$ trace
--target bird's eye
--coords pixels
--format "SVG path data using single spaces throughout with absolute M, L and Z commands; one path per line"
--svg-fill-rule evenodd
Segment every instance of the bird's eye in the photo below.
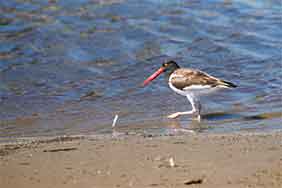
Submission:
M 164 63 L 164 67 L 168 66 L 168 64 L 166 63 Z

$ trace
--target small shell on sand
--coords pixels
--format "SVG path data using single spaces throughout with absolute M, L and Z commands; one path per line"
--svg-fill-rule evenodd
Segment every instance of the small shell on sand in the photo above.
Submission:
M 171 157 L 169 160 L 170 167 L 175 167 L 175 163 L 173 158 Z

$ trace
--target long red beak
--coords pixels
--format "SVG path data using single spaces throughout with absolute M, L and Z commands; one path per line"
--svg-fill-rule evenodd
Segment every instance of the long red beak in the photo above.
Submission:
M 150 83 L 150 82 L 156 78 L 163 72 L 164 72 L 164 68 L 162 67 L 160 68 L 154 73 L 143 82 L 143 86 L 145 86 Z

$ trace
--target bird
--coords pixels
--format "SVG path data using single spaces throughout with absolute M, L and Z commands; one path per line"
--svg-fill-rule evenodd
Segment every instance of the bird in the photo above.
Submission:
M 178 94 L 183 95 L 181 96 L 186 96 L 192 107 L 191 111 L 176 112 L 167 116 L 168 118 L 173 119 L 178 117 L 182 115 L 194 115 L 200 123 L 201 119 L 201 107 L 200 96 L 209 94 L 222 88 L 236 88 L 237 86 L 235 84 L 225 80 L 217 78 L 206 73 L 200 70 L 187 68 L 181 68 L 173 59 L 168 61 L 164 62 L 160 68 L 150 76 L 142 83 L 143 87 L 147 86 L 147 85 L 161 74 L 165 73 L 168 78 L 168 84 L 171 89 Z

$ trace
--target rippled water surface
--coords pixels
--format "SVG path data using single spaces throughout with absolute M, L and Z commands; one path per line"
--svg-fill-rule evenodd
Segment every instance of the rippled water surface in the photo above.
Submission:
M 120 114 L 116 127 L 122 131 L 139 131 L 163 133 L 170 128 L 181 127 L 207 132 L 258 131 L 282 130 L 282 59 L 281 55 L 282 41 L 282 5 L 280 0 L 259 1 L 243 0 L 208 1 L 192 0 L 67 0 L 8 0 L 0 2 L 0 138 L 27 136 L 106 133 L 111 131 L 111 123 L 115 114 Z M 182 66 L 200 69 L 213 75 L 236 83 L 240 87 L 202 98 L 203 108 L 203 121 L 198 125 L 188 116 L 184 116 L 177 120 L 168 120 L 165 116 L 176 111 L 190 110 L 190 105 L 185 98 L 174 93 L 169 89 L 163 76 L 144 89 L 139 84 L 167 59 L 174 59 Z

